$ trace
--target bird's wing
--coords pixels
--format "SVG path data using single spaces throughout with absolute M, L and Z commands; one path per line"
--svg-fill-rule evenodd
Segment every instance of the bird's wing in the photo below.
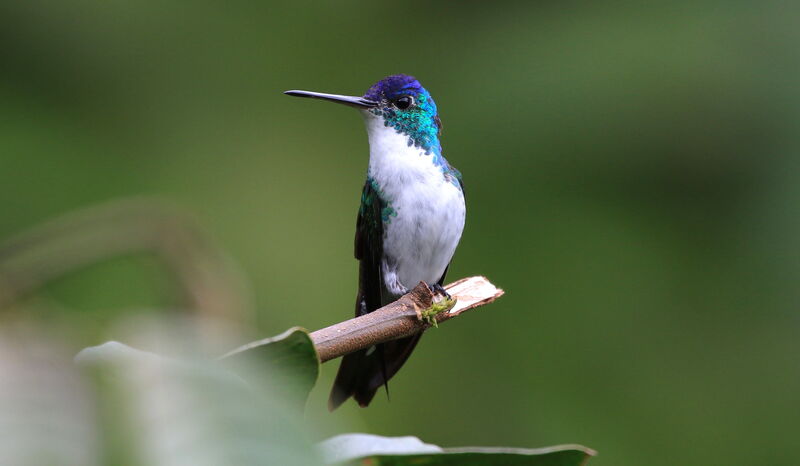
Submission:
M 368 179 L 363 188 L 356 224 L 356 231 L 354 245 L 354 255 L 359 261 L 359 285 L 355 309 L 356 318 L 381 307 L 382 303 L 381 295 L 383 289 L 381 269 L 383 230 L 382 210 L 388 206 L 374 182 Z M 333 410 L 353 395 L 363 405 L 368 404 L 378 387 L 389 379 L 384 352 L 384 344 L 370 350 L 360 350 L 343 357 L 329 398 L 328 407 Z
M 355 316 L 361 316 L 382 306 L 381 291 L 383 287 L 381 269 L 381 263 L 383 252 L 383 228 L 382 211 L 387 207 L 387 203 L 381 196 L 379 191 L 372 180 L 368 179 L 365 184 L 362 193 L 361 202 L 357 219 L 354 246 L 354 254 L 359 263 L 359 288 Z

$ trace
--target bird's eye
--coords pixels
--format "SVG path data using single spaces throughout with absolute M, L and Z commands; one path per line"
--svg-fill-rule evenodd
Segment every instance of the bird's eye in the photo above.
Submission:
M 413 97 L 407 96 L 402 96 L 394 101 L 394 105 L 399 109 L 403 110 L 408 108 L 414 104 L 414 100 Z

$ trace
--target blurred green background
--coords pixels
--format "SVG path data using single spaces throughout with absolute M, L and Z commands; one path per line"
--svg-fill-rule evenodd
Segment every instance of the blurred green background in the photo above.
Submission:
M 390 403 L 381 393 L 367 410 L 349 404 L 330 415 L 324 405 L 337 363 L 327 363 L 307 408 L 307 421 L 319 437 L 354 429 L 384 435 L 414 435 L 440 445 L 539 446 L 577 441 L 600 451 L 596 466 L 703 464 L 791 464 L 797 462 L 797 415 L 800 398 L 800 215 L 800 58 L 799 7 L 788 2 L 671 1 L 660 4 L 576 2 L 188 2 L 0 2 L 0 201 L 0 235 L 7 237 L 62 213 L 118 198 L 153 195 L 188 211 L 246 276 L 257 311 L 249 323 L 259 337 L 276 334 L 295 324 L 314 330 L 352 316 L 358 266 L 351 255 L 355 216 L 367 163 L 367 141 L 360 117 L 351 109 L 285 97 L 281 91 L 295 88 L 359 95 L 385 74 L 413 73 L 432 92 L 441 112 L 445 156 L 463 172 L 468 196 L 467 227 L 448 278 L 484 274 L 508 293 L 499 302 L 428 333 L 405 368 L 392 382 Z M 111 260 L 56 281 L 35 297 L 36 307 L 75 323 L 75 348 L 114 338 L 113 331 L 81 331 L 173 300 L 161 269 L 144 256 Z

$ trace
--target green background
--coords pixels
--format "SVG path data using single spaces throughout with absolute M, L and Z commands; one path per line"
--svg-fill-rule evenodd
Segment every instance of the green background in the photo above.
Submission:
M 788 2 L 673 1 L 651 6 L 632 2 L 195 2 L 3 1 L 0 6 L 0 233 L 6 237 L 61 213 L 126 196 L 155 196 L 188 211 L 246 276 L 257 311 L 250 322 L 256 336 L 274 335 L 295 324 L 314 330 L 352 316 L 358 266 L 351 255 L 355 217 L 367 162 L 367 141 L 360 117 L 352 109 L 281 95 L 287 88 L 360 95 L 380 77 L 400 72 L 416 75 L 436 99 L 444 126 L 443 153 L 464 175 L 468 204 L 467 226 L 449 278 L 483 274 L 508 292 L 499 302 L 429 332 L 391 387 L 391 402 L 381 393 L 367 410 L 349 404 L 330 415 L 324 405 L 337 363 L 328 363 L 307 407 L 307 422 L 318 437 L 354 430 L 384 435 L 414 435 L 441 446 L 498 445 L 529 447 L 576 442 L 598 449 L 597 466 L 704 464 L 790 464 L 797 461 L 797 417 L 800 398 L 800 162 L 799 9 Z M 162 271 L 145 256 L 110 261 L 55 282 L 36 298 L 83 329 L 171 301 Z M 75 347 L 114 338 L 114 331 L 75 332 Z

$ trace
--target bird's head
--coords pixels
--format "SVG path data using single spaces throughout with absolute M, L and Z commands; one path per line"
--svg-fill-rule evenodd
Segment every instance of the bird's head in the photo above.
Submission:
M 435 103 L 429 92 L 412 76 L 401 74 L 386 77 L 370 87 L 364 95 L 360 97 L 295 90 L 284 92 L 289 95 L 321 99 L 343 104 L 362 110 L 367 118 L 381 118 L 385 126 L 390 126 L 399 132 L 408 135 L 415 145 L 429 152 L 440 153 L 439 135 L 441 131 L 441 124 Z

